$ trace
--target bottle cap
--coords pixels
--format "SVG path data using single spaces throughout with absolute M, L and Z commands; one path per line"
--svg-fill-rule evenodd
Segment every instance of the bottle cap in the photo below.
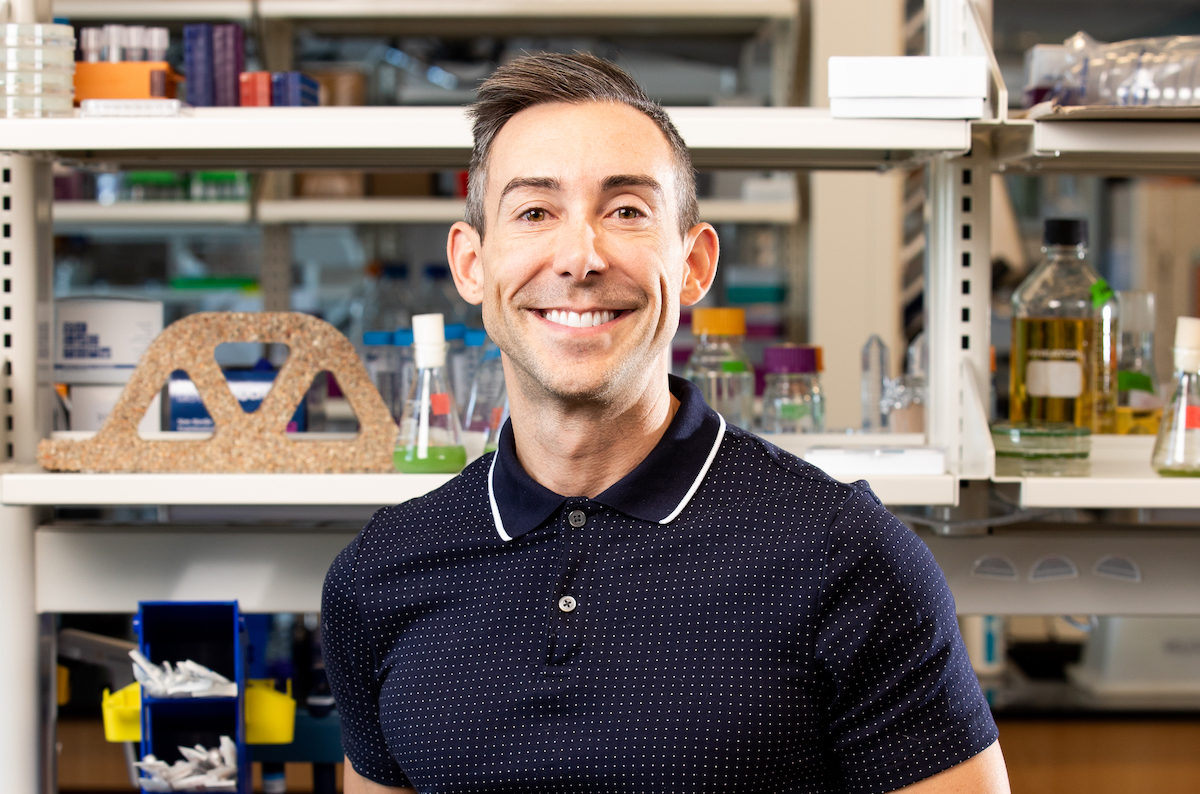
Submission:
M 818 372 L 816 350 L 811 347 L 789 346 L 767 348 L 764 352 L 764 368 L 767 373 L 814 373 Z
M 413 317 L 414 351 L 415 365 L 419 368 L 444 367 L 446 355 L 445 327 L 443 314 L 438 313 L 417 315 Z
M 1154 293 L 1146 291 L 1118 291 L 1119 313 L 1119 328 L 1121 332 L 1138 333 L 1153 333 L 1155 329 L 1155 298 Z
M 444 331 L 446 341 L 465 339 L 466 329 L 465 324 L 459 323 L 446 324 Z
M 372 331 L 363 333 L 363 344 L 371 346 L 380 345 L 391 345 L 393 342 L 393 333 L 384 331 Z
M 824 371 L 823 346 L 817 345 L 811 345 L 810 347 L 814 350 L 815 354 L 817 371 L 819 373 Z
M 746 326 L 744 309 L 734 308 L 694 308 L 692 314 L 692 330 L 694 334 L 734 335 L 741 336 L 745 335 Z
M 1177 318 L 1175 340 L 1174 346 L 1180 348 L 1200 350 L 1200 318 L 1181 316 Z
M 468 328 L 465 332 L 464 339 L 466 347 L 480 347 L 486 344 L 487 338 L 487 332 L 483 329 Z
M 1043 243 L 1048 246 L 1074 246 L 1087 243 L 1087 221 L 1082 219 L 1058 219 L 1045 219 Z
M 412 346 L 414 342 L 414 334 L 412 329 L 408 328 L 404 328 L 395 330 L 393 337 L 393 344 L 397 346 L 408 347 Z

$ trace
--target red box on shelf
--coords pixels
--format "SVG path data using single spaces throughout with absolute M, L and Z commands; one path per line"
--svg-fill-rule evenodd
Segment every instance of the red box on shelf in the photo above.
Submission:
M 240 106 L 271 106 L 271 73 L 266 71 L 258 72 L 242 72 L 239 76 Z

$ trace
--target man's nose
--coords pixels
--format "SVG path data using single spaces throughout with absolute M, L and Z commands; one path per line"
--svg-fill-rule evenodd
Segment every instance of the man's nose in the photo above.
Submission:
M 597 229 L 585 220 L 581 219 L 566 224 L 562 230 L 556 258 L 556 271 L 561 275 L 568 275 L 577 280 L 582 281 L 591 273 L 603 273 L 607 268 L 607 264 L 602 254 L 602 241 Z

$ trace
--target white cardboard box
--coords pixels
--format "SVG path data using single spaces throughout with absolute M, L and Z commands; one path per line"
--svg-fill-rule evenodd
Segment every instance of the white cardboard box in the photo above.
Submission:
M 909 56 L 848 57 L 836 56 L 829 59 L 828 81 L 831 115 L 836 118 L 912 118 L 965 119 L 982 118 L 988 91 L 987 59 L 980 57 L 943 57 Z
M 828 93 L 831 98 L 876 98 L 889 97 L 902 98 L 973 97 L 987 97 L 987 63 L 985 57 L 877 56 L 852 57 L 835 56 L 829 58 L 828 79 Z

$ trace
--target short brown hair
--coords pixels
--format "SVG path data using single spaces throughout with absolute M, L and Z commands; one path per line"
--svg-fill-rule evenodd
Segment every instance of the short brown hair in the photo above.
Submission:
M 522 56 L 498 68 L 479 88 L 477 101 L 468 111 L 473 123 L 474 144 L 470 164 L 465 219 L 483 238 L 485 222 L 484 196 L 488 161 L 495 137 L 508 120 L 521 111 L 536 105 L 559 102 L 574 104 L 593 102 L 622 103 L 643 113 L 659 127 L 670 146 L 677 171 L 679 222 L 682 235 L 698 222 L 695 174 L 686 145 L 662 107 L 648 98 L 629 74 L 612 63 L 585 53 L 563 54 L 546 53 Z

